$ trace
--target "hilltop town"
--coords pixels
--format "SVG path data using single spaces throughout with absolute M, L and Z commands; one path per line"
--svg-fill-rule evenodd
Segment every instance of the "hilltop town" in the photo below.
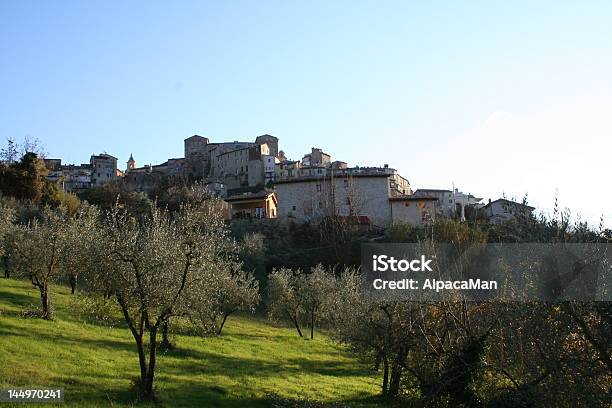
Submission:
M 485 204 L 480 197 L 454 190 L 422 188 L 413 190 L 409 181 L 386 163 L 381 167 L 350 167 L 346 162 L 332 159 L 331 155 L 318 148 L 313 148 L 299 160 L 290 160 L 279 147 L 279 138 L 268 134 L 256 137 L 254 141 L 212 142 L 206 137 L 195 135 L 184 139 L 184 158 L 169 158 L 165 163 L 138 167 L 132 154 L 127 161 L 125 171 L 119 168 L 117 158 L 107 153 L 91 156 L 89 163 L 78 165 L 64 165 L 60 159 L 45 159 L 49 179 L 61 185 L 64 191 L 77 193 L 84 190 L 103 186 L 108 183 L 121 183 L 126 190 L 150 193 L 164 180 L 171 182 L 201 181 L 211 193 L 222 198 L 227 203 L 226 216 L 230 219 L 263 219 L 276 218 L 298 222 L 316 222 L 326 217 L 339 217 L 347 222 L 384 228 L 398 222 L 422 225 L 441 217 L 464 220 L 480 214 L 497 223 L 519 216 L 529 216 L 535 208 L 502 198 Z

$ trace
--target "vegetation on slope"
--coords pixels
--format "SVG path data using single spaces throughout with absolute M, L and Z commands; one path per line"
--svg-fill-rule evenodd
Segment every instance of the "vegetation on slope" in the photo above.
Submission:
M 270 395 L 293 399 L 306 399 L 323 402 L 341 402 L 356 406 L 370 405 L 380 386 L 368 367 L 355 360 L 348 352 L 322 334 L 309 341 L 298 337 L 292 328 L 275 327 L 260 318 L 232 317 L 222 336 L 205 338 L 186 334 L 175 335 L 177 349 L 160 355 L 159 362 L 160 369 L 156 384 L 160 397 L 161 406 L 214 406 L 219 407 L 270 406 Z M 24 311 L 38 309 L 38 295 L 29 282 L 3 278 L 0 282 L 0 388 L 24 386 L 56 387 L 65 388 L 68 406 L 131 406 L 134 400 L 128 383 L 138 377 L 138 363 L 130 333 L 123 323 L 110 327 L 88 319 L 83 313 L 75 312 L 75 296 L 69 294 L 69 287 L 54 286 L 56 319 L 52 321 L 35 318 L 24 318 Z

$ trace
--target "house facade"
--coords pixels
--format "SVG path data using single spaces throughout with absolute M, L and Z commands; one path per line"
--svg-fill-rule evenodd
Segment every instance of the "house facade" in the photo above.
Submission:
M 239 194 L 225 198 L 225 202 L 229 203 L 229 219 L 264 219 L 275 218 L 278 216 L 277 211 L 277 207 L 278 203 L 276 194 L 273 192 L 265 191 L 261 191 L 256 193 L 249 193 Z
M 485 214 L 491 223 L 501 223 L 513 220 L 528 219 L 532 217 L 532 213 L 535 208 L 531 206 L 502 198 L 494 201 L 491 201 L 483 207 L 481 211 Z
M 318 169 L 306 167 L 298 169 L 304 172 L 300 177 L 288 176 L 275 181 L 275 191 L 278 196 L 278 217 L 290 219 L 300 222 L 316 222 L 326 217 L 366 217 L 373 226 L 385 227 L 392 223 L 392 210 L 389 198 L 401 196 L 397 190 L 397 182 L 400 178 L 393 169 L 385 168 L 372 168 L 366 169 L 358 168 L 346 169 L 334 172 L 328 169 L 319 173 Z M 401 185 L 409 190 L 409 183 L 401 177 Z

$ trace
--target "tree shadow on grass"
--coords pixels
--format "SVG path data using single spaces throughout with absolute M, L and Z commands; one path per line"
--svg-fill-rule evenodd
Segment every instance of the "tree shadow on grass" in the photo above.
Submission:
M 322 402 L 297 398 L 287 398 L 272 394 L 267 394 L 261 397 L 251 396 L 239 396 L 230 389 L 217 386 L 204 386 L 196 382 L 183 382 L 177 387 L 166 387 L 161 390 L 160 401 L 160 406 L 185 407 L 199 406 L 206 407 L 241 408 L 245 407 L 264 408 L 272 407 L 277 408 L 345 408 L 357 406 L 361 407 L 366 406 L 374 407 L 379 406 L 389 406 L 387 401 L 379 396 L 368 395 L 328 402 Z
M 22 333 L 16 329 L 13 328 L 13 329 L 0 326 L 0 338 L 2 338 L 5 336 L 19 337 L 30 338 L 31 334 Z
M 234 356 L 211 352 L 194 347 L 183 347 L 180 342 L 177 349 L 159 355 L 158 386 L 160 398 L 159 406 L 268 407 L 278 403 L 267 397 L 244 397 L 251 389 L 245 390 L 245 384 L 252 383 L 253 379 L 262 380 L 268 379 L 271 389 L 275 387 L 274 378 L 290 379 L 295 377 L 295 383 L 299 385 L 300 377 L 305 373 L 334 378 L 366 377 L 370 374 L 364 366 L 352 361 L 338 361 L 331 355 L 321 354 L 313 349 L 312 355 L 315 359 L 282 355 L 282 347 L 296 347 L 295 342 L 287 344 L 287 338 L 292 337 L 289 333 L 267 334 L 230 333 L 228 341 L 249 339 L 255 342 L 279 343 L 279 355 L 264 354 L 263 358 L 259 358 L 255 351 L 253 356 Z M 135 346 L 130 336 L 124 340 L 112 338 L 82 338 L 82 333 L 74 333 L 68 330 L 60 331 L 54 326 L 19 326 L 13 320 L 0 327 L 0 335 L 19 336 L 51 341 L 65 351 L 75 350 L 76 346 L 90 350 L 94 353 L 130 353 L 134 361 L 133 371 L 120 373 L 121 378 L 85 368 L 78 375 L 56 376 L 55 380 L 73 394 L 72 401 L 86 403 L 90 401 L 105 402 L 134 403 L 134 395 L 130 389 L 131 378 L 138 370 Z M 28 305 L 32 303 L 33 297 L 0 290 L 0 295 L 14 305 Z M 201 379 L 211 377 L 227 377 L 230 381 L 224 384 L 212 385 Z M 349 401 L 341 401 L 347 405 L 370 405 L 366 397 Z M 102 379 L 111 380 L 112 386 L 102 386 Z M 69 319 L 70 323 L 79 324 L 78 319 Z M 300 404 L 287 406 L 311 406 Z M 265 390 L 250 391 L 260 393 Z M 84 367 L 89 363 L 82 361 Z M 119 330 L 128 328 L 114 327 Z
M 237 357 L 178 346 L 175 350 L 159 353 L 160 359 L 173 358 L 172 364 L 165 368 L 169 374 L 184 374 L 194 367 L 203 368 L 212 375 L 237 376 L 263 376 L 272 377 L 281 373 L 285 375 L 297 374 L 305 372 L 334 377 L 355 376 L 362 376 L 367 375 L 367 370 L 352 362 L 347 362 L 330 359 L 289 358 L 281 355 L 275 360 L 246 357 Z M 129 339 L 122 341 L 117 339 L 99 338 L 85 338 L 73 336 L 69 333 L 46 332 L 30 327 L 18 327 L 13 326 L 0 328 L 4 333 L 16 336 L 33 337 L 52 340 L 56 344 L 61 343 L 68 351 L 72 345 L 93 349 L 109 349 L 120 351 L 135 352 L 135 344 Z M 283 342 L 279 340 L 279 344 Z
M 4 302 L 10 303 L 16 306 L 29 306 L 34 302 L 38 300 L 38 298 L 32 295 L 28 295 L 19 293 L 16 293 L 13 291 L 0 290 L 0 298 Z M 4 310 L 3 313 L 7 313 Z
M 70 350 L 70 346 L 86 346 L 91 345 L 92 348 L 100 348 L 113 349 L 119 351 L 135 351 L 136 349 L 134 344 L 128 340 L 124 341 L 102 338 L 93 339 L 89 338 L 77 337 L 68 330 L 64 332 L 58 332 L 57 328 L 51 327 L 47 328 L 27 326 L 16 326 L 10 322 L 0 327 L 0 333 L 3 332 L 12 336 L 19 336 L 32 339 L 49 340 L 56 344 L 63 344 L 66 350 Z
M 164 368 L 164 373 L 171 375 L 181 375 L 194 369 L 212 375 L 226 376 L 234 379 L 242 377 L 251 378 L 275 377 L 281 375 L 285 377 L 307 373 L 333 377 L 358 377 L 370 375 L 367 369 L 353 362 L 345 362 L 332 359 L 319 359 L 315 360 L 304 358 L 292 358 L 279 355 L 277 360 L 261 359 L 245 357 L 236 357 L 191 349 L 178 349 L 166 355 L 185 358 L 178 363 Z

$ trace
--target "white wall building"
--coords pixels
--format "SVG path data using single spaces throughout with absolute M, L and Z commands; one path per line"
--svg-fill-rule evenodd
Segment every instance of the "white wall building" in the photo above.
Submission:
M 522 219 L 530 218 L 535 208 L 527 205 L 502 198 L 488 203 L 482 209 L 489 219 L 491 223 L 502 223 L 510 220 L 524 218 Z

